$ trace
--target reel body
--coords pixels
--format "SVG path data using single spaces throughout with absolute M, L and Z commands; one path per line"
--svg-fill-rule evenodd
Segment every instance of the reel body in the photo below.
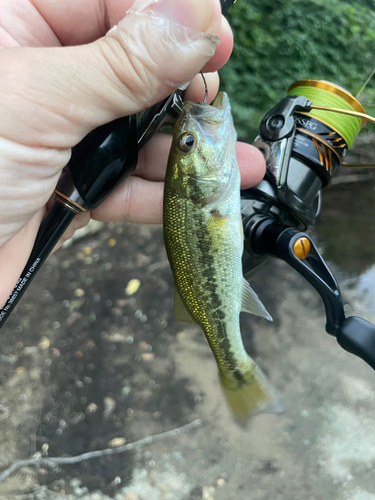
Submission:
M 352 138 L 349 132 L 364 125 L 365 121 L 360 118 L 352 118 L 356 123 L 351 123 L 352 129 L 342 129 L 344 121 L 339 128 L 335 126 L 335 113 L 331 113 L 332 119 L 324 120 L 313 113 L 314 103 L 304 95 L 289 95 L 264 116 L 260 126 L 260 130 L 254 144 L 264 155 L 267 167 L 263 180 L 256 187 L 241 192 L 241 210 L 243 219 L 245 242 L 243 258 L 244 277 L 250 278 L 270 255 L 285 261 L 301 274 L 317 290 L 323 301 L 327 320 L 326 331 L 335 337 L 344 349 L 360 357 L 375 369 L 375 326 L 360 318 L 345 317 L 340 290 L 335 279 L 310 236 L 303 232 L 314 225 L 321 208 L 321 190 L 329 184 L 332 177 L 338 170 L 346 154 Z M 326 92 L 331 92 L 342 97 L 355 113 L 364 113 L 362 106 L 348 93 L 341 88 L 327 82 L 310 80 L 296 83 L 288 90 L 310 87 L 315 90 L 321 87 Z

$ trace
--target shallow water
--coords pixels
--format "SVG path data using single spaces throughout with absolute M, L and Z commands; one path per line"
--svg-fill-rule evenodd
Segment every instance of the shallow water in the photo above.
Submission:
M 357 182 L 329 187 L 323 193 L 322 210 L 315 227 L 315 231 L 323 248 L 325 257 L 336 264 L 345 274 L 359 275 L 367 271 L 375 262 L 375 185 L 373 179 L 365 182 Z
M 270 261 L 254 278 L 251 283 L 274 318 L 273 324 L 246 314 L 241 321 L 246 349 L 258 362 L 284 400 L 285 412 L 281 415 L 258 415 L 245 430 L 234 423 L 220 392 L 215 364 L 202 332 L 196 327 L 176 322 L 173 316 L 173 282 L 163 246 L 161 228 L 121 224 L 107 226 L 52 256 L 4 328 L 0 337 L 0 468 L 5 469 L 14 461 L 34 456 L 71 456 L 121 445 L 181 426 L 200 418 L 200 427 L 126 453 L 84 460 L 75 465 L 23 467 L 0 484 L 0 499 L 101 499 L 111 497 L 121 500 L 264 500 L 272 499 L 374 500 L 375 484 L 373 477 L 375 428 L 375 373 L 360 360 L 343 351 L 324 330 L 325 320 L 320 297 L 297 273 L 282 262 Z M 356 184 L 325 191 L 322 214 L 313 234 L 341 285 L 346 311 L 375 320 L 371 308 L 364 306 L 363 289 L 371 287 L 371 267 L 375 262 L 373 216 L 375 212 L 373 184 Z M 139 289 L 133 293 L 128 281 L 139 280 Z
M 368 308 L 375 313 L 375 208 L 375 180 L 369 180 L 365 182 L 357 182 L 329 187 L 323 194 L 322 210 L 312 234 L 316 237 L 327 261 L 332 263 L 342 282 L 353 288 L 361 299 L 365 301 Z

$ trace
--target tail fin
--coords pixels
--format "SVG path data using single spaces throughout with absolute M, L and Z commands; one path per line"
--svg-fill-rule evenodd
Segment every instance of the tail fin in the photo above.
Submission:
M 280 398 L 267 379 L 259 367 L 249 358 L 249 368 L 241 374 L 241 381 L 233 375 L 235 374 L 229 374 L 220 372 L 220 382 L 228 403 L 236 419 L 239 423 L 244 424 L 252 417 L 260 413 L 281 413 L 284 409 L 280 401 Z

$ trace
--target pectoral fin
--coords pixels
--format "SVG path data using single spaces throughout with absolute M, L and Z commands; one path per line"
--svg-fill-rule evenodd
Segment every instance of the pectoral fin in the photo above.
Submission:
M 174 299 L 175 301 L 174 306 L 175 318 L 179 321 L 189 323 L 195 323 L 195 322 L 191 315 L 186 308 L 184 304 L 180 294 L 176 287 L 175 286 L 174 293 Z
M 241 307 L 241 311 L 260 316 L 270 321 L 273 321 L 272 318 L 248 282 L 243 277 L 242 296 Z

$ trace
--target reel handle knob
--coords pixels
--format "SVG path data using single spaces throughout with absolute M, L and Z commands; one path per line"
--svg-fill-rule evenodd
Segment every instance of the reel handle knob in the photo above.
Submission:
M 339 329 L 336 335 L 339 345 L 348 352 L 357 356 L 363 360 L 375 370 L 375 326 L 362 318 L 356 317 L 349 317 L 344 320 Z

